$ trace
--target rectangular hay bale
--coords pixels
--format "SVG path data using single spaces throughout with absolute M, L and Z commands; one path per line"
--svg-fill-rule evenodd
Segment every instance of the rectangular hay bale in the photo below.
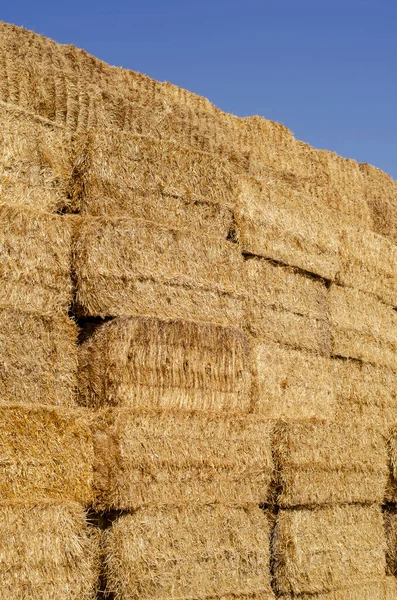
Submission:
M 73 501 L 88 505 L 92 499 L 93 461 L 93 447 L 90 429 L 85 418 L 78 409 L 53 408 L 38 406 L 24 406 L 11 405 L 0 407 L 0 479 L 1 501 L 12 504 L 20 502 Z
M 281 596 L 282 600 L 395 600 L 397 596 L 397 580 L 393 577 L 389 576 L 385 576 L 374 581 L 362 581 L 359 585 L 334 591 L 316 594 L 300 594 L 296 596 L 285 595 Z
M 89 407 L 113 406 L 209 410 L 249 412 L 251 399 L 251 374 L 250 351 L 248 341 L 241 330 L 184 321 L 166 321 L 149 317 L 118 317 L 100 326 L 79 348 L 79 402 Z
M 397 243 L 397 182 L 391 178 L 388 174 L 375 167 L 368 164 L 362 163 L 359 168 L 363 174 L 364 181 L 365 199 L 370 211 L 373 223 L 373 230 L 377 233 L 390 239 L 393 243 Z
M 229 600 L 236 598 L 259 600 L 273 600 L 274 596 L 270 586 L 269 554 L 270 532 L 269 519 L 265 513 L 255 507 L 233 509 L 221 506 L 204 506 L 196 508 L 191 507 L 167 509 L 142 509 L 133 514 L 121 516 L 105 534 L 104 549 L 108 588 L 114 595 L 115 600 L 129 600 L 133 599 L 152 600 L 203 598 L 222 598 Z
M 252 503 L 258 504 L 266 502 L 273 472 L 273 464 L 271 450 L 271 425 L 257 416 L 248 415 L 179 411 L 108 409 L 98 413 L 93 428 L 95 462 L 94 470 L 95 506 L 100 509 L 135 509 L 142 506 L 183 505 L 220 503 L 240 506 Z
M 345 506 L 319 507 L 313 509 L 281 510 L 278 514 L 273 540 L 274 582 L 279 595 L 298 594 L 312 594 L 330 592 L 359 585 L 364 581 L 378 580 L 385 576 L 386 562 L 386 541 L 381 507 L 377 506 L 343 505 Z

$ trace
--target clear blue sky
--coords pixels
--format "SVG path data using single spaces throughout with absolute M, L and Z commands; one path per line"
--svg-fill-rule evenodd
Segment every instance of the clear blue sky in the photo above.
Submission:
M 319 148 L 326 148 L 384 169 L 397 180 L 397 0 L 199 0 L 94 1 L 13 0 L 2 3 L 0 14 L 2 20 L 26 27 L 63 43 L 72 43 L 110 63 L 142 72 L 159 80 L 166 80 L 205 96 L 222 109 L 241 116 L 256 114 L 284 123 L 300 138 Z

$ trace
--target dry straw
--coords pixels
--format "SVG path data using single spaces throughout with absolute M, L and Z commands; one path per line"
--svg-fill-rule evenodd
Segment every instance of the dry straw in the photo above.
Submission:
M 392 502 L 397 503 L 397 427 L 395 423 L 390 429 L 388 440 L 389 446 L 390 460 L 391 480 L 388 499 Z
M 389 472 L 389 464 L 386 443 L 381 433 L 376 429 L 354 424 L 339 425 L 334 423 L 308 422 L 300 422 L 283 423 L 277 426 L 274 437 L 274 456 L 277 468 L 279 494 L 276 502 L 284 507 L 341 503 L 380 503 L 384 501 Z
M 0 485 L 2 502 L 14 503 L 21 502 L 38 502 L 54 500 L 70 500 L 88 504 L 92 501 L 92 478 L 93 448 L 90 430 L 85 418 L 76 410 L 44 407 L 40 406 L 14 406 L 1 406 L 0 417 Z
M 397 201 L 397 182 L 384 172 L 368 164 L 361 164 L 359 169 L 363 172 L 365 194 L 366 202 L 370 209 L 374 226 L 374 231 L 389 238 L 392 242 L 397 243 L 397 221 L 396 217 Z
M 259 508 L 231 509 L 220 506 L 213 507 L 207 506 L 198 508 L 164 509 L 142 509 L 131 515 L 122 516 L 105 535 L 105 553 L 108 587 L 114 594 L 114 600 L 192 598 L 220 598 L 229 600 L 236 598 L 259 600 L 273 600 L 274 596 L 270 586 L 269 559 L 269 519 Z
M 253 411 L 272 419 L 333 419 L 336 407 L 336 400 L 331 360 L 317 355 L 287 348 L 276 344 L 254 343 L 252 351 L 253 361 Z
M 386 541 L 381 508 L 376 506 L 345 505 L 325 508 L 290 510 L 281 510 L 278 514 L 273 543 L 274 578 L 277 591 L 280 595 L 297 594 L 312 594 L 328 592 L 361 584 L 367 580 L 378 580 L 384 577 L 386 566 Z
M 0 204 L 0 304 L 30 310 L 45 311 L 67 311 L 71 302 L 72 288 L 70 274 L 72 240 L 71 221 L 60 216 L 15 207 L 5 204 Z
M 236 245 L 218 238 L 206 236 L 196 232 L 166 228 L 145 220 L 119 219 L 87 217 L 81 220 L 74 247 L 74 269 L 76 277 L 76 312 L 86 316 L 145 315 L 169 319 L 181 319 L 226 325 L 239 325 L 242 320 L 243 301 L 242 292 L 243 284 L 241 276 L 243 260 Z
M 395 578 L 390 576 L 386 577 L 384 576 L 374 581 L 363 581 L 356 586 L 345 588 L 335 591 L 316 594 L 301 594 L 297 596 L 284 595 L 280 597 L 284 600 L 295 600 L 299 597 L 299 600 L 394 600 L 397 596 L 397 582 Z
M 258 504 L 266 502 L 273 471 L 271 448 L 271 425 L 265 420 L 249 415 L 226 415 L 202 412 L 107 409 L 100 412 L 94 421 L 93 432 L 95 457 L 94 480 L 96 506 L 101 509 L 134 509 L 141 506 L 179 505 L 186 506 L 217 503 L 241 506 L 251 503 Z
M 97 407 L 109 405 L 117 406 L 159 408 L 234 411 L 249 412 L 251 396 L 251 381 L 249 344 L 241 330 L 181 321 L 167 321 L 146 317 L 119 317 L 100 326 L 92 336 L 79 347 L 79 390 L 80 402 L 86 406 Z
M 99 569 L 99 558 L 98 537 L 92 528 L 87 527 L 84 512 L 78 504 L 70 503 L 38 504 L 30 503 L 26 504 L 8 505 L 0 504 L 0 545 L 1 567 L 0 591 L 3 598 L 15 600 L 95 600 L 97 596 Z
M 0 306 L 0 404 L 13 403 L 57 405 L 73 405 L 76 401 L 77 373 L 77 343 L 78 329 L 74 322 L 63 314 L 22 311 Z
M 392 369 L 397 369 L 397 313 L 390 307 L 382 303 L 368 294 L 355 290 L 332 285 L 329 292 L 329 304 L 332 339 L 332 351 L 334 355 L 353 358 L 372 363 Z

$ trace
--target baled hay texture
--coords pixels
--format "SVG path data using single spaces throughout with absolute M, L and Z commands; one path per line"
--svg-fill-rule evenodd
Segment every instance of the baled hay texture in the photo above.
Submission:
M 78 331 L 76 323 L 63 314 L 30 312 L 9 308 L 4 308 L 0 306 L 0 405 L 8 402 L 30 404 L 35 403 L 49 405 L 74 405 L 76 401 L 77 373 L 77 343 Z
M 241 506 L 251 503 L 260 504 L 266 502 L 273 471 L 271 448 L 271 426 L 269 422 L 255 416 L 234 414 L 230 416 L 214 413 L 179 411 L 169 411 L 108 409 L 99 413 L 93 428 L 95 463 L 94 471 L 95 505 L 100 509 L 134 509 L 141 506 L 183 505 L 220 503 Z
M 218 238 L 204 236 L 197 232 L 169 229 L 144 220 L 85 217 L 81 221 L 74 248 L 74 269 L 76 276 L 76 312 L 85 316 L 145 315 L 169 319 L 181 319 L 227 325 L 238 325 L 242 322 L 243 303 L 242 258 L 236 245 Z
M 72 240 L 71 224 L 68 218 L 15 207 L 5 204 L 0 204 L 0 304 L 28 310 L 49 311 L 67 311 L 71 302 L 72 290 L 70 271 Z
M 285 263 L 302 269 L 331 280 L 335 279 L 339 266 L 339 252 L 340 220 L 337 214 L 308 197 L 290 190 L 289 186 L 281 184 L 272 177 L 262 183 L 254 179 L 241 179 L 236 218 L 239 238 L 244 252 Z
M 397 206 L 397 182 L 392 179 L 389 175 L 377 168 L 367 164 L 361 164 L 360 167 L 364 177 L 365 196 L 367 204 L 371 212 L 375 232 L 385 236 L 397 244 L 397 220 L 396 216 Z
M 384 509 L 384 521 L 388 548 L 387 551 L 387 568 L 388 574 L 395 576 L 397 575 L 397 508 L 395 504 L 389 505 Z
M 93 450 L 90 430 L 84 417 L 77 410 L 34 406 L 26 406 L 22 407 L 14 405 L 0 407 L 0 479 L 1 501 L 10 503 L 25 502 L 40 502 L 54 500 L 73 500 L 88 505 L 92 498 L 92 478 Z
M 22 207 L 34 208 L 35 210 L 52 212 L 64 208 L 69 202 L 66 196 L 66 183 L 70 179 L 72 166 L 69 159 L 70 155 L 71 143 L 63 129 L 24 111 L 6 106 L 0 102 L 0 120 L 1 124 L 0 139 L 0 195 L 1 201 Z
M 394 307 L 397 307 L 397 247 L 388 239 L 372 232 L 354 228 L 345 228 L 342 233 L 341 244 L 341 267 L 337 277 L 338 283 L 375 295 L 378 299 Z
M 80 402 L 86 406 L 99 407 L 108 405 L 134 407 L 211 410 L 246 412 L 250 410 L 251 392 L 251 367 L 248 342 L 241 330 L 181 321 L 167 321 L 146 317 L 120 317 L 102 325 L 79 349 L 79 388 Z
M 269 539 L 270 535 L 269 518 L 259 508 L 233 509 L 222 506 L 204 506 L 199 508 L 143 509 L 131 515 L 122 516 L 105 534 L 105 554 L 108 588 L 114 595 L 115 600 L 160 600 L 206 598 L 269 600 L 274 598 L 270 585 L 269 558 Z
M 301 594 L 298 596 L 281 596 L 282 600 L 292 600 L 296 599 L 303 600 L 395 600 L 397 597 L 397 580 L 391 576 L 384 576 L 375 581 L 362 581 L 359 585 L 330 592 L 315 594 Z
M 257 338 L 266 339 L 277 342 L 297 348 L 304 348 L 326 355 L 330 353 L 330 346 L 327 303 L 327 289 L 324 281 L 303 275 L 292 268 L 279 265 L 260 258 L 252 258 L 244 262 L 246 284 L 248 293 L 247 302 L 246 326 L 250 334 Z
M 386 541 L 381 507 L 376 506 L 344 505 L 315 509 L 283 510 L 279 511 L 273 538 L 273 569 L 275 585 L 279 594 L 311 594 L 328 592 L 360 584 L 366 580 L 378 580 L 384 576 L 386 567 Z
M 353 421 L 376 427 L 386 435 L 391 426 L 397 423 L 397 374 L 388 369 L 354 360 L 334 359 L 333 364 L 335 388 L 337 399 L 337 406 L 335 416 L 336 421 L 344 425 Z
M 372 296 L 353 289 L 343 288 L 333 284 L 329 291 L 329 304 L 332 341 L 332 353 L 336 356 L 349 357 L 397 370 L 397 312 L 390 307 L 380 302 Z
M 1 562 L 0 591 L 1 597 L 11 600 L 95 600 L 98 586 L 99 572 L 99 556 L 98 537 L 93 529 L 87 526 L 84 512 L 78 504 L 71 503 L 41 504 L 35 505 L 30 503 L 15 505 L 0 505 L 0 552 Z
M 334 423 L 324 423 L 312 421 L 279 424 L 275 429 L 274 444 L 274 456 L 277 467 L 279 496 L 276 503 L 286 507 L 304 505 L 343 503 L 380 503 L 384 501 L 389 472 L 388 452 L 384 438 L 380 432 L 373 428 L 352 424 L 341 425 Z
M 390 461 L 391 480 L 388 499 L 389 501 L 397 503 L 397 425 L 395 424 L 390 429 L 388 440 L 389 445 Z
M 336 400 L 333 381 L 332 364 L 329 359 L 312 354 L 286 348 L 276 345 L 260 343 L 254 343 L 253 348 L 253 361 L 254 377 L 253 381 L 254 395 L 253 411 L 272 419 L 308 419 L 312 418 L 327 419 L 332 419 L 334 415 Z

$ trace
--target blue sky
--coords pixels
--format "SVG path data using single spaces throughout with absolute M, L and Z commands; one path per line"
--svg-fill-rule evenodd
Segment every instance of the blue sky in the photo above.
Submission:
M 259 114 L 287 125 L 297 137 L 319 148 L 326 148 L 348 157 L 373 164 L 385 170 L 397 180 L 397 0 L 244 0 L 203 0 L 199 2 L 178 0 L 114 1 L 70 0 L 61 4 L 55 0 L 40 2 L 14 0 L 2 3 L 0 14 L 2 20 L 20 25 L 64 43 L 72 43 L 110 63 L 139 71 L 160 80 L 167 80 L 207 97 L 220 108 L 241 116 Z

